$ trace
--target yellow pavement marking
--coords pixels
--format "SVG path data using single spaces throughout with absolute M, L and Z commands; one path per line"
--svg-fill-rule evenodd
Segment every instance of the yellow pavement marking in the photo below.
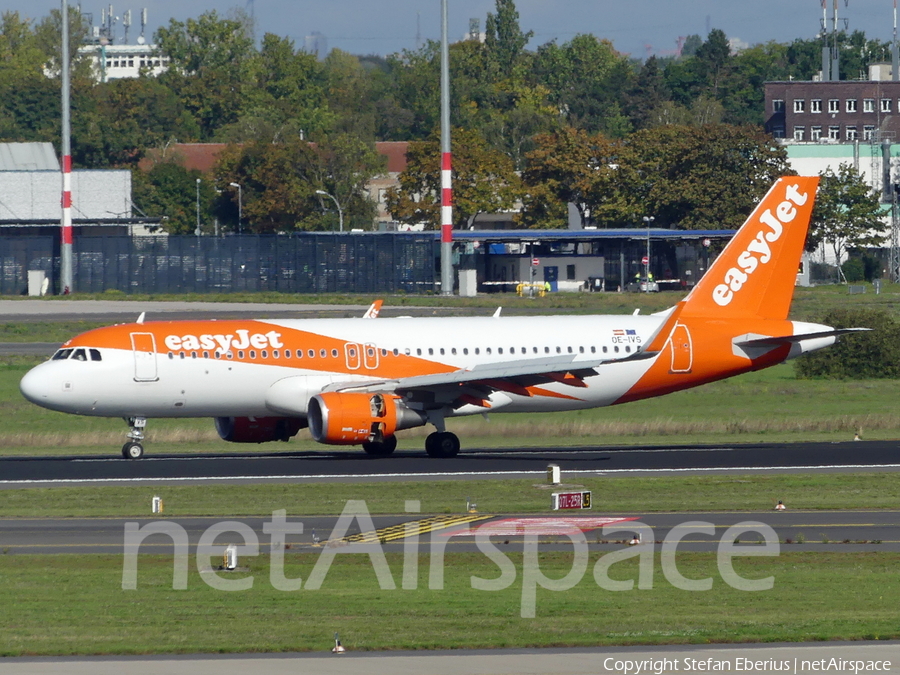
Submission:
M 351 535 L 324 543 L 374 543 L 400 540 L 412 535 L 423 534 L 450 528 L 455 526 L 489 519 L 495 517 L 491 515 L 479 515 L 467 514 L 458 516 L 435 516 L 416 521 L 410 521 L 396 525 Z

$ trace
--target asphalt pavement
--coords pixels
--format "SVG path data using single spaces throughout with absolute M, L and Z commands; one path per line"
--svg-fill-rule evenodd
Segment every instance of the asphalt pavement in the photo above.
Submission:
M 361 451 L 230 452 L 218 454 L 166 454 L 164 446 L 145 445 L 147 454 L 140 460 L 122 460 L 118 447 L 111 447 L 109 456 L 0 457 L 0 488 L 32 485 L 36 483 L 85 482 L 150 483 L 196 481 L 365 481 L 422 479 L 495 478 L 546 474 L 548 464 L 558 464 L 565 475 L 654 475 L 664 473 L 702 473 L 830 471 L 897 471 L 900 467 L 896 441 L 849 441 L 782 444 L 777 443 L 724 446 L 548 447 L 493 449 L 466 448 L 454 459 L 429 458 L 422 449 L 399 450 L 387 458 L 370 457 Z
M 693 522 L 710 523 L 714 528 L 713 535 L 693 529 L 678 540 L 679 551 L 716 551 L 725 531 L 734 526 L 760 522 L 773 529 L 782 551 L 900 552 L 900 511 L 840 511 L 623 513 L 597 509 L 587 512 L 520 516 L 480 514 L 475 518 L 468 514 L 438 516 L 372 515 L 375 530 L 362 530 L 360 521 L 354 520 L 348 529 L 335 531 L 338 515 L 320 516 L 290 515 L 288 523 L 303 525 L 302 533 L 285 536 L 292 553 L 317 551 L 329 541 L 339 544 L 346 535 L 351 538 L 344 543 L 378 543 L 388 550 L 403 551 L 410 533 L 415 531 L 421 551 L 427 553 L 433 538 L 446 543 L 452 550 L 477 551 L 473 536 L 480 526 L 503 534 L 493 536 L 502 548 L 514 551 L 522 548 L 525 527 L 540 540 L 541 550 L 572 550 L 572 541 L 558 530 L 566 525 L 583 530 L 590 550 L 614 550 L 631 538 L 638 524 L 652 528 L 642 543 L 663 543 L 677 528 Z M 149 516 L 145 518 L 0 518 L 0 551 L 5 554 L 122 554 L 127 522 L 142 527 L 149 523 L 163 521 L 186 533 L 192 555 L 203 532 L 225 521 L 243 523 L 254 532 L 263 552 L 271 547 L 271 539 L 262 528 L 272 517 L 170 517 L 163 514 Z M 167 535 L 153 534 L 141 541 L 141 553 L 171 554 L 174 541 Z M 750 550 L 762 543 L 766 534 L 750 529 L 738 539 Z M 233 531 L 219 537 L 219 544 L 233 542 L 237 535 Z M 602 528 L 607 521 L 614 530 L 604 534 Z
M 900 641 L 873 642 L 752 644 L 704 646 L 631 647 L 471 650 L 438 650 L 426 652 L 391 652 L 369 653 L 349 651 L 341 655 L 321 654 L 209 655 L 120 657 L 0 658 L 0 674 L 31 675 L 158 675 L 235 675 L 263 671 L 268 675 L 295 675 L 300 672 L 321 675 L 346 675 L 362 673 L 369 675 L 640 675 L 698 672 L 743 672 L 758 675 L 808 675 L 814 673 L 900 673 Z

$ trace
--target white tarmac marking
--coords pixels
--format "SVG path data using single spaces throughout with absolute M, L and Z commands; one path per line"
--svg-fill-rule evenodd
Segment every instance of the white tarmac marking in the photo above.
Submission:
M 0 484 L 20 485 L 29 484 L 85 483 L 123 483 L 172 481 L 177 482 L 258 480 L 262 479 L 279 480 L 359 478 L 409 478 L 426 479 L 432 477 L 479 476 L 546 476 L 546 470 L 526 471 L 448 472 L 414 473 L 340 474 L 253 475 L 227 476 L 179 477 L 158 477 L 110 478 L 0 480 Z M 565 469 L 565 474 L 593 474 L 599 476 L 622 473 L 667 473 L 731 471 L 768 471 L 775 470 L 788 471 L 834 469 L 855 469 L 900 468 L 900 464 L 874 464 L 870 465 L 811 465 L 756 467 L 709 467 L 654 469 L 616 469 L 608 470 L 586 469 Z

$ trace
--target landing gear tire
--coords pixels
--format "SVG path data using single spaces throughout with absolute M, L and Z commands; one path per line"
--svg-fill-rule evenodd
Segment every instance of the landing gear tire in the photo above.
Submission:
M 391 455 L 397 447 L 397 440 L 396 436 L 390 436 L 379 442 L 365 442 L 362 446 L 365 452 L 369 455 L 375 457 L 385 457 Z
M 122 456 L 126 459 L 139 459 L 143 456 L 144 452 L 143 446 L 139 443 L 133 441 L 129 441 L 124 444 L 122 448 Z
M 460 449 L 460 442 L 457 436 L 450 432 L 436 432 L 429 435 L 426 439 L 425 448 L 428 455 L 435 458 L 451 458 L 456 456 Z

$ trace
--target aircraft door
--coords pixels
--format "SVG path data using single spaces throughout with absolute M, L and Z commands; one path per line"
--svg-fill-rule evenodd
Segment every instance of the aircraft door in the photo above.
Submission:
M 369 370 L 377 369 L 379 364 L 379 356 L 377 347 L 372 343 L 366 343 L 363 347 L 364 350 L 363 355 L 363 360 L 365 368 Z
M 678 323 L 674 328 L 670 340 L 672 351 L 670 373 L 690 373 L 692 368 L 692 341 L 690 333 L 686 325 Z
M 361 361 L 360 350 L 360 345 L 356 343 L 346 343 L 344 348 L 346 367 L 350 370 L 356 370 L 360 368 Z
M 131 333 L 131 340 L 135 363 L 134 380 L 140 382 L 150 382 L 158 380 L 155 344 L 155 339 L 152 333 Z

